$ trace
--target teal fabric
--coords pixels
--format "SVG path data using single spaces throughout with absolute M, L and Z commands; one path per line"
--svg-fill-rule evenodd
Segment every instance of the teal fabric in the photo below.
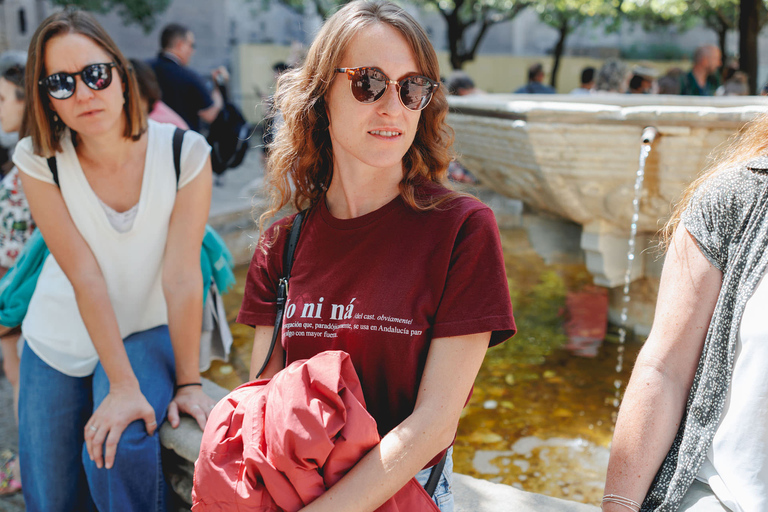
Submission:
M 0 326 L 15 327 L 20 325 L 25 315 L 45 260 L 50 253 L 39 230 L 36 230 L 28 240 L 18 257 L 16 262 L 0 280 Z
M 203 292 L 204 306 L 211 283 L 211 278 L 216 283 L 216 287 L 222 295 L 226 294 L 235 283 L 235 277 L 232 269 L 234 265 L 233 257 L 222 239 L 214 229 L 207 225 L 201 251 L 201 268 L 204 288 Z
M 39 230 L 36 230 L 30 238 L 14 264 L 0 280 L 0 326 L 15 327 L 21 324 L 25 316 L 44 262 L 50 253 Z M 204 306 L 212 280 L 216 283 L 217 288 L 222 295 L 228 292 L 235 282 L 233 271 L 234 261 L 232 255 L 219 235 L 207 224 L 201 252 L 201 269 L 204 286 Z

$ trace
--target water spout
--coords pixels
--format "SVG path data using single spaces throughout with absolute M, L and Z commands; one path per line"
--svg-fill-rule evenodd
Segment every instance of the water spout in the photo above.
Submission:
M 619 330 L 619 343 L 616 370 L 617 374 L 623 370 L 624 353 L 627 330 L 628 311 L 630 300 L 630 287 L 633 264 L 634 264 L 640 207 L 646 162 L 658 133 L 657 129 L 649 126 L 644 129 L 642 133 L 638 168 L 634 186 L 633 211 L 630 228 L 630 234 L 628 242 L 627 263 L 624 279 L 622 309 L 620 318 L 621 324 Z M 613 382 L 615 389 L 613 404 L 617 409 L 620 403 L 621 390 L 623 383 L 619 378 Z M 614 412 L 614 422 L 616 417 Z
M 652 145 L 655 139 L 658 134 L 658 130 L 654 127 L 649 126 L 644 129 L 642 133 L 641 140 L 642 144 Z

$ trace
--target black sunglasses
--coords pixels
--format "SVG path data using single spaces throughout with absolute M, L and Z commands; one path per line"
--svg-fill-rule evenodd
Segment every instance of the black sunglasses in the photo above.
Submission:
M 397 88 L 400 101 L 405 108 L 412 111 L 419 111 L 424 109 L 430 102 L 434 93 L 438 88 L 440 84 L 427 77 L 419 75 L 405 77 L 398 81 L 392 80 L 380 69 L 373 67 L 359 67 L 355 68 L 337 68 L 336 72 L 346 74 L 350 81 L 351 92 L 357 101 L 366 104 L 370 104 L 379 100 L 384 94 L 389 84 L 393 85 Z
M 66 99 L 70 97 L 74 94 L 76 86 L 76 81 L 75 77 L 79 75 L 84 83 L 90 88 L 97 91 L 105 89 L 111 84 L 112 78 L 111 68 L 116 67 L 116 62 L 93 64 L 85 67 L 79 72 L 73 74 L 62 72 L 51 75 L 39 81 L 39 85 L 45 87 L 47 92 L 52 98 L 59 99 Z

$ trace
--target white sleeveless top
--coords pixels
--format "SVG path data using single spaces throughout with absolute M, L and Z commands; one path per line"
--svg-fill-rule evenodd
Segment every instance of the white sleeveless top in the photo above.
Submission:
M 722 415 L 711 446 L 697 478 L 708 483 L 719 500 L 730 510 L 737 512 L 768 511 L 768 325 L 765 320 L 768 309 L 768 280 L 764 274 L 753 295 L 746 303 L 738 335 L 733 374 Z
M 147 153 L 139 201 L 136 207 L 136 216 L 130 229 L 122 233 L 113 227 L 98 197 L 91 188 L 83 172 L 68 132 L 62 137 L 62 150 L 56 156 L 61 193 L 74 223 L 94 254 L 106 282 L 108 292 L 122 338 L 167 323 L 167 309 L 162 288 L 162 265 L 171 214 L 174 206 L 177 188 L 173 161 L 172 140 L 175 126 L 149 121 Z M 80 315 L 72 286 L 51 254 L 45 262 L 21 328 L 28 345 L 46 363 L 60 372 L 75 377 L 90 376 L 98 362 L 98 356 Z M 201 172 L 211 149 L 204 138 L 196 132 L 187 131 L 182 148 L 179 188 L 185 186 Z M 33 155 L 31 138 L 24 138 L 16 147 L 14 162 L 21 171 L 36 179 L 54 184 L 46 159 Z

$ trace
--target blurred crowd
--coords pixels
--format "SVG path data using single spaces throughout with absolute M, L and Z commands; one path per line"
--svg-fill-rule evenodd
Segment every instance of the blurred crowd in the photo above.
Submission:
M 749 95 L 748 75 L 740 69 L 738 59 L 732 58 L 724 62 L 721 51 L 717 46 L 707 45 L 697 48 L 692 57 L 692 66 L 688 71 L 675 66 L 666 70 L 663 74 L 651 64 L 639 65 L 631 65 L 617 58 L 607 59 L 599 68 L 588 66 L 581 71 L 579 86 L 569 93 L 575 95 L 606 94 L 655 94 L 697 96 L 744 96 Z M 534 63 L 527 69 L 527 82 L 513 91 L 517 94 L 556 94 L 555 88 L 546 83 L 547 74 L 543 63 Z M 446 85 L 452 95 L 464 95 L 483 93 L 475 85 L 471 77 L 466 72 L 458 70 L 451 73 L 446 79 Z M 768 95 L 768 83 L 760 91 L 760 95 Z

